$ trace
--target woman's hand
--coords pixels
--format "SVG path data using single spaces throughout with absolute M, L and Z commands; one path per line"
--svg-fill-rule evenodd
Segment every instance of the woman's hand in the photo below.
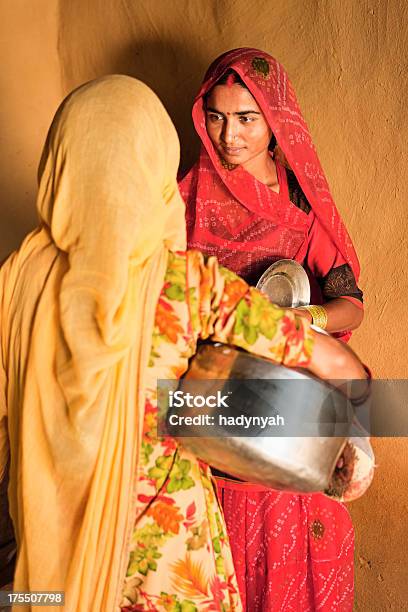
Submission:
M 300 308 L 291 308 L 288 310 L 290 310 L 297 316 L 299 316 L 305 318 L 311 323 L 313 322 L 313 320 L 312 316 L 308 310 Z

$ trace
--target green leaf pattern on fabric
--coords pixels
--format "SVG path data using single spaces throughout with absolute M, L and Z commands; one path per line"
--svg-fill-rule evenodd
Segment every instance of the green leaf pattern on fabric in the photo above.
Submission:
M 189 254 L 191 278 L 187 287 L 187 259 L 185 254 L 170 253 L 164 285 L 157 308 L 147 375 L 146 403 L 137 477 L 137 502 L 122 603 L 122 609 L 152 612 L 194 612 L 203 611 L 241 612 L 241 607 L 225 525 L 217 500 L 209 467 L 199 462 L 170 437 L 157 437 L 157 378 L 177 380 L 187 368 L 188 360 L 195 351 L 197 340 L 209 333 L 203 327 L 223 317 L 216 330 L 222 337 L 222 325 L 227 324 L 230 313 L 235 317 L 228 329 L 227 341 L 262 355 L 282 359 L 286 345 L 283 320 L 285 312 L 274 306 L 260 293 L 250 289 L 233 273 L 217 265 L 214 259 L 209 263 L 206 274 L 202 275 L 202 268 L 207 265 L 199 253 Z M 311 354 L 313 344 L 310 338 L 292 331 L 291 347 L 293 360 L 299 355 Z

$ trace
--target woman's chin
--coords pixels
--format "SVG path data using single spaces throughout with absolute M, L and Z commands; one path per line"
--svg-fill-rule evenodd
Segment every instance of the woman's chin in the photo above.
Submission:
M 241 165 L 247 161 L 247 156 L 241 153 L 237 154 L 231 154 L 227 153 L 224 151 L 221 152 L 221 157 L 223 161 L 229 164 L 237 165 Z

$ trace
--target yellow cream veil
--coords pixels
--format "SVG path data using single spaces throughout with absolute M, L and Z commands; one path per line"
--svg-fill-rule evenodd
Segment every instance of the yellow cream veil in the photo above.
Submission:
M 155 308 L 164 277 L 168 250 L 185 249 L 184 206 L 179 195 L 176 182 L 179 148 L 176 132 L 161 102 L 146 85 L 130 77 L 115 75 L 91 82 L 74 91 L 61 105 L 50 128 L 39 169 L 38 209 L 41 221 L 40 228 L 28 236 L 19 251 L 13 254 L 0 270 L 1 344 L 0 378 L 0 474 L 5 465 L 10 444 L 10 508 L 20 548 L 14 590 L 66 590 L 65 610 L 87 612 L 116 610 L 127 564 L 127 546 L 134 517 L 137 466 L 144 406 L 145 372 L 150 350 Z

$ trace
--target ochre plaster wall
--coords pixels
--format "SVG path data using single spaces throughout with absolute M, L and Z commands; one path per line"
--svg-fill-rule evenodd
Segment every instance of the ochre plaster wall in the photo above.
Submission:
M 0 170 L 0 258 L 6 254 L 35 222 L 35 173 L 41 147 L 52 114 L 63 94 L 84 81 L 109 72 L 121 72 L 137 76 L 152 86 L 164 101 L 178 129 L 182 143 L 184 168 L 192 162 L 198 149 L 190 121 L 191 101 L 206 67 L 215 56 L 229 48 L 248 45 L 265 49 L 284 63 L 292 79 L 336 201 L 356 245 L 362 265 L 361 285 L 366 295 L 366 320 L 354 336 L 352 344 L 377 377 L 408 378 L 406 346 L 407 246 L 408 226 L 404 180 L 408 170 L 406 103 L 407 95 L 408 3 L 404 0 L 173 0 L 136 1 L 132 0 L 16 0 L 0 4 L 1 29 L 0 108 L 1 135 Z M 407 610 L 408 606 L 408 584 L 405 567 L 405 545 L 408 529 L 408 443 L 402 440 L 375 440 L 378 467 L 376 480 L 366 496 L 351 506 L 356 528 L 356 611 Z
M 0 78 L 0 261 L 17 246 L 24 236 L 36 223 L 35 201 L 37 165 L 47 130 L 62 94 L 59 72 L 59 62 L 57 52 L 57 16 L 58 0 L 7 0 L 0 3 L 0 55 L 1 59 Z

